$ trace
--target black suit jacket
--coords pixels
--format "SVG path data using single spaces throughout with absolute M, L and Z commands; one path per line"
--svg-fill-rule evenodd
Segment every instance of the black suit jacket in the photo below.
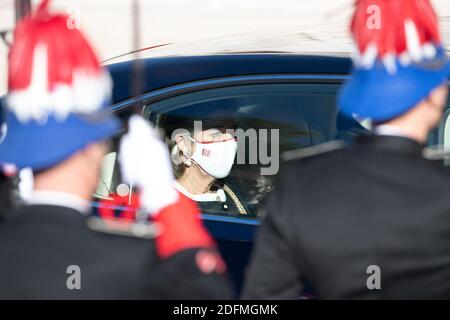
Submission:
M 406 138 L 383 136 L 366 136 L 359 139 L 351 146 L 314 157 L 289 161 L 267 206 L 267 215 L 260 230 L 244 290 L 244 298 L 296 298 L 307 282 L 318 298 L 382 299 L 401 298 L 450 298 L 450 172 L 441 162 L 426 160 L 422 155 L 422 146 Z M 380 289 L 368 289 L 367 282 L 374 286 L 377 272 L 369 266 L 380 267 Z
M 230 290 L 224 276 L 216 273 L 204 274 L 198 268 L 194 260 L 199 249 L 184 250 L 163 261 L 158 258 L 155 250 L 154 241 L 132 236 L 123 236 L 93 231 L 86 227 L 86 217 L 77 211 L 64 207 L 40 205 L 29 205 L 9 214 L 0 225 L 0 299 L 144 299 L 148 298 L 159 299 L 213 299 L 230 297 Z M 78 266 L 81 272 L 81 289 L 68 289 L 67 281 L 74 271 L 67 273 L 68 267 L 73 265 Z

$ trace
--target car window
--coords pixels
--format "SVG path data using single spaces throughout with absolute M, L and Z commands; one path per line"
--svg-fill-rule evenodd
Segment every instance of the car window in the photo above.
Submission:
M 118 146 L 124 130 L 120 130 L 112 140 L 111 151 L 103 157 L 98 184 L 93 196 L 95 202 L 94 209 L 94 214 L 107 219 L 114 219 L 132 221 L 141 219 L 146 220 L 148 216 L 143 212 L 138 212 L 138 197 L 134 186 L 123 182 L 120 172 L 120 166 L 118 160 Z M 132 113 L 131 108 L 122 112 L 117 115 L 125 125 Z
M 174 163 L 174 172 L 177 177 L 179 190 L 198 202 L 203 212 L 210 214 L 255 217 L 260 211 L 261 203 L 272 190 L 281 162 L 280 156 L 283 152 L 306 147 L 337 139 L 348 140 L 367 130 L 355 120 L 343 117 L 336 108 L 337 84 L 269 84 L 247 85 L 204 90 L 180 95 L 145 106 L 143 115 L 163 131 Z M 236 155 L 232 154 L 233 146 L 232 137 L 236 142 Z M 231 171 L 226 173 L 232 156 Z M 214 158 L 218 153 L 220 160 Z

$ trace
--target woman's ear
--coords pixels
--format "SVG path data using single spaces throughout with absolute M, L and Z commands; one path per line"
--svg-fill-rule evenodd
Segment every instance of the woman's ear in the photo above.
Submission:
M 185 142 L 185 138 L 184 140 L 183 135 L 177 135 L 175 139 L 175 143 L 176 143 L 178 150 L 180 150 L 184 155 L 188 151 L 188 147 Z
M 191 164 L 186 162 L 189 161 L 190 163 L 189 157 L 192 156 L 192 152 L 191 143 L 189 139 L 184 135 L 179 135 L 175 137 L 176 147 L 183 155 L 184 161 L 187 165 Z

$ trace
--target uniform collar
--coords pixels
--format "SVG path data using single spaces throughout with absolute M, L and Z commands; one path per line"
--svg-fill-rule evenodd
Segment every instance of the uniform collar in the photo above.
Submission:
M 355 145 L 359 146 L 363 146 L 379 152 L 390 153 L 402 155 L 423 157 L 423 150 L 425 146 L 414 140 L 403 136 L 397 135 L 383 135 L 370 134 L 366 135 L 358 136 L 355 141 Z
M 64 192 L 41 190 L 35 190 L 31 195 L 26 201 L 26 204 L 31 205 L 44 205 L 64 207 L 72 209 L 85 215 L 90 213 L 91 208 L 89 202 L 73 194 L 68 193 Z
M 385 125 L 379 125 L 374 128 L 374 133 L 375 135 L 379 135 L 394 136 L 403 137 L 407 138 L 409 136 L 399 128 L 395 126 L 391 125 L 387 125 L 383 124 Z

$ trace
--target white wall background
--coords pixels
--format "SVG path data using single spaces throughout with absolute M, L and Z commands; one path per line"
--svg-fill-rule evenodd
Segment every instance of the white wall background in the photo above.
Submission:
M 354 0 L 180 0 L 141 0 L 141 22 L 142 36 L 141 47 L 170 42 L 183 43 L 196 43 L 197 49 L 207 50 L 209 46 L 217 46 L 217 42 L 208 40 L 217 38 L 230 40 L 221 49 L 238 49 L 247 42 L 245 48 L 255 49 L 276 48 L 299 51 L 346 51 L 350 42 L 347 33 L 347 25 Z M 107 59 L 132 50 L 132 29 L 131 0 L 53 0 L 54 7 L 70 12 L 76 16 L 82 28 L 93 42 L 102 60 Z M 14 0 L 0 0 L 0 30 L 14 27 Z M 450 0 L 432 0 L 443 22 L 442 30 L 450 45 Z M 0 95 L 6 93 L 7 47 L 0 42 Z M 308 39 L 314 46 L 313 50 L 307 45 L 299 45 L 298 39 Z M 40 1 L 33 0 L 34 5 Z M 163 54 L 172 53 L 166 50 Z

